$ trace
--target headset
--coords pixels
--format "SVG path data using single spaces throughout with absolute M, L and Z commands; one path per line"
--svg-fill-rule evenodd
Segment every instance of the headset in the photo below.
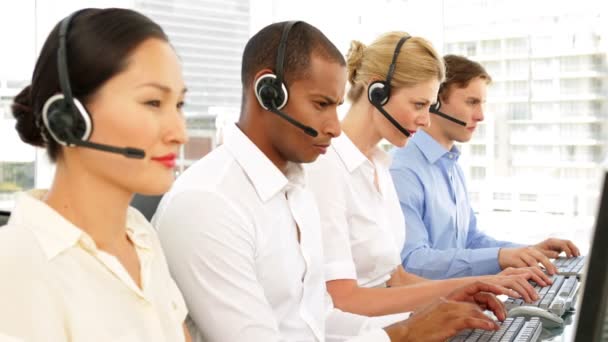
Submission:
M 368 87 L 368 99 L 371 104 L 402 133 L 407 137 L 410 137 L 411 133 L 395 120 L 383 107 L 387 104 L 390 99 L 391 87 L 391 82 L 396 66 L 397 59 L 400 52 L 401 48 L 407 40 L 411 38 L 411 36 L 404 36 L 397 43 L 389 69 L 385 80 L 378 80 L 371 83 Z
M 436 103 L 431 105 L 429 109 L 429 112 L 437 115 L 443 118 L 453 122 L 461 126 L 466 127 L 467 123 L 447 114 L 441 111 L 440 110 L 441 106 L 441 102 L 439 98 L 439 96 Z
M 316 137 L 319 133 L 314 129 L 296 120 L 286 113 L 280 110 L 288 103 L 288 91 L 284 81 L 283 68 L 288 35 L 290 31 L 299 21 L 290 21 L 285 24 L 279 45 L 276 63 L 275 74 L 264 74 L 257 78 L 254 85 L 255 95 L 262 108 L 276 114 L 290 123 L 304 131 L 304 133 L 312 137 Z
M 59 44 L 57 52 L 57 65 L 58 75 L 61 93 L 54 95 L 47 100 L 43 107 L 42 114 L 43 124 L 54 140 L 61 145 L 70 147 L 79 146 L 108 152 L 121 154 L 129 158 L 141 159 L 145 157 L 145 151 L 140 149 L 129 147 L 117 147 L 88 141 L 93 131 L 93 123 L 90 115 L 80 101 L 73 96 L 72 90 L 69 78 L 67 52 L 67 36 L 71 22 L 83 9 L 73 13 L 61 21 L 59 28 Z

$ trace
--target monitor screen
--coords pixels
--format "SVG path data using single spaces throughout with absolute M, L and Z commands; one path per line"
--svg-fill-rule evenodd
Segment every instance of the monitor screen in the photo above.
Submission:
M 604 179 L 603 190 L 600 199 L 600 203 L 597 215 L 596 224 L 590 251 L 587 257 L 587 269 L 584 276 L 583 285 L 582 301 L 579 302 L 580 306 L 578 313 L 578 320 L 576 328 L 575 342 L 587 342 L 608 341 L 608 325 L 606 321 L 606 310 L 608 302 L 608 172 Z

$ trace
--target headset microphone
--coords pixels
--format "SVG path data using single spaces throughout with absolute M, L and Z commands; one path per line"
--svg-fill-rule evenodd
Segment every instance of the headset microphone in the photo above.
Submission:
M 467 123 L 458 119 L 454 118 L 454 117 L 440 111 L 441 103 L 439 99 L 435 104 L 431 105 L 429 109 L 429 112 L 437 115 L 443 118 L 453 122 L 461 126 L 466 127 Z
M 299 21 L 290 21 L 285 24 L 279 45 L 277 57 L 277 64 L 275 70 L 276 74 L 265 74 L 260 76 L 255 82 L 254 88 L 256 97 L 262 108 L 276 114 L 298 128 L 302 129 L 304 133 L 312 137 L 318 136 L 318 132 L 310 126 L 306 126 L 280 110 L 287 104 L 288 98 L 288 91 L 283 79 L 283 67 L 288 34 L 291 29 Z
M 402 133 L 407 137 L 410 137 L 411 133 L 397 122 L 386 110 L 384 110 L 383 106 L 372 103 L 376 108 L 382 114 Z
M 387 73 L 386 80 L 373 81 L 368 87 L 368 99 L 370 103 L 404 135 L 409 138 L 411 133 L 400 124 L 383 108 L 388 102 L 390 98 L 391 88 L 391 82 L 395 69 L 398 55 L 402 46 L 411 36 L 403 36 L 398 42 L 395 48 L 391 64 Z
M 126 157 L 136 159 L 143 159 L 145 156 L 145 151 L 136 148 L 128 147 L 118 147 L 87 141 L 76 139 L 72 137 L 65 141 L 70 146 L 77 146 L 94 149 L 107 152 L 120 154 Z
M 80 10 L 63 19 L 59 27 L 59 44 L 57 52 L 57 61 L 58 75 L 60 86 L 62 93 L 52 96 L 45 102 L 42 112 L 42 118 L 44 126 L 47 130 L 53 140 L 64 146 L 79 146 L 123 155 L 128 158 L 141 159 L 145 158 L 145 151 L 140 149 L 129 147 L 117 147 L 88 141 L 93 131 L 93 123 L 89 114 L 81 102 L 73 96 L 69 77 L 67 55 L 67 36 L 70 24 L 73 18 L 79 14 L 82 10 Z
M 271 106 L 268 110 L 278 115 L 289 122 L 290 123 L 297 127 L 301 129 L 308 135 L 312 137 L 315 137 L 319 134 L 316 130 L 309 126 L 304 125 L 298 121 L 294 119 L 285 113 L 278 109 L 273 106 Z

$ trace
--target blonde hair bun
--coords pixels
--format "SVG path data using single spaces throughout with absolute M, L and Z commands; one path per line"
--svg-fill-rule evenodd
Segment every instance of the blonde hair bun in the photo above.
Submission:
M 362 42 L 355 40 L 351 41 L 349 50 L 346 56 L 347 64 L 348 80 L 350 84 L 354 84 L 356 82 L 357 70 L 361 67 L 366 47 Z

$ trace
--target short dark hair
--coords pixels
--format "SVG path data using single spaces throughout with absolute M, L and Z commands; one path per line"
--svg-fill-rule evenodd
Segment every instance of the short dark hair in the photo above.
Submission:
M 439 98 L 443 100 L 448 98 L 453 85 L 460 88 L 464 88 L 468 86 L 471 80 L 478 78 L 484 79 L 487 83 L 491 83 L 492 78 L 481 64 L 462 56 L 452 55 L 447 55 L 443 57 L 446 69 L 446 79 L 441 85 L 439 91 Z
M 306 22 L 299 22 L 291 28 L 287 39 L 284 66 L 284 81 L 286 85 L 290 83 L 307 77 L 310 67 L 311 55 L 316 55 L 330 61 L 338 63 L 344 67 L 346 64 L 344 57 L 334 44 L 319 30 Z M 287 22 L 279 22 L 267 26 L 250 38 L 244 49 L 242 60 L 241 77 L 243 93 L 251 86 L 255 74 L 261 70 L 267 68 L 275 71 L 277 54 L 283 29 Z
M 85 104 L 105 82 L 126 68 L 129 55 L 141 43 L 150 37 L 169 42 L 168 38 L 160 26 L 144 15 L 129 9 L 108 8 L 110 9 L 84 9 L 72 19 L 67 37 L 67 54 L 69 78 L 74 96 Z M 30 85 L 23 89 L 13 100 L 12 111 L 16 121 L 16 129 L 23 141 L 34 146 L 45 147 L 51 160 L 56 161 L 60 151 L 58 143 L 51 138 L 48 132 L 43 133 L 40 126 L 43 106 L 49 97 L 61 92 L 58 76 L 57 61 L 57 53 L 59 42 L 59 22 L 48 35 L 37 60 Z

